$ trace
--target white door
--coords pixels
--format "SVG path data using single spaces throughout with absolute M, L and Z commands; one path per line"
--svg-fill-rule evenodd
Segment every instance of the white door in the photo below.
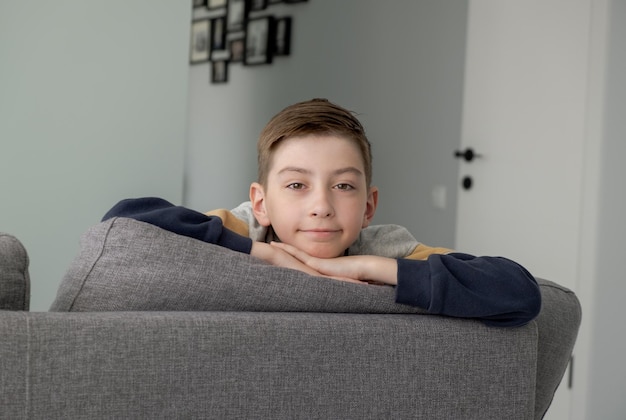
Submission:
M 479 255 L 501 255 L 514 259 L 529 269 L 535 276 L 549 279 L 575 290 L 581 217 L 581 206 L 589 50 L 591 0 L 469 0 L 469 7 L 461 151 L 471 148 L 479 156 L 470 161 L 460 160 L 456 249 Z M 545 419 L 570 419 L 570 392 L 565 381 L 561 386 Z M 462 180 L 471 178 L 471 188 L 462 187 Z

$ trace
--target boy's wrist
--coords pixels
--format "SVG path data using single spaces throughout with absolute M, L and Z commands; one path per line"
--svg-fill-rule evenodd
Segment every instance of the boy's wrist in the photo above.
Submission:
M 390 258 L 375 256 L 362 256 L 364 260 L 362 266 L 364 270 L 360 274 L 360 278 L 363 280 L 367 280 L 381 282 L 390 285 L 397 285 L 397 274 L 398 270 L 397 265 L 397 260 Z
M 267 260 L 273 250 L 271 249 L 269 244 L 257 241 L 252 241 L 250 252 L 250 255 L 260 259 Z

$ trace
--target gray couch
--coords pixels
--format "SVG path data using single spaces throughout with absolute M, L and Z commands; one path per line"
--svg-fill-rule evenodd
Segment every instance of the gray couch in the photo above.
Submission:
M 545 413 L 568 364 L 581 318 L 579 301 L 571 291 L 545 280 L 540 280 L 544 303 L 539 318 L 524 327 L 508 329 L 488 327 L 477 321 L 429 315 L 420 310 L 395 303 L 393 287 L 349 284 L 267 265 L 249 256 L 180 236 L 131 219 L 115 218 L 94 226 L 82 238 L 80 251 L 63 280 L 50 312 L 29 312 L 28 256 L 17 238 L 0 233 L 0 418 L 5 419 L 420 419 L 539 419 Z

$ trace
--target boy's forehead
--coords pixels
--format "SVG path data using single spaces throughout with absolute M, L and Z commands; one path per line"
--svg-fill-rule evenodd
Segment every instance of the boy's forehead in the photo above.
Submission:
M 271 170 L 277 170 L 276 166 L 286 167 L 291 166 L 298 161 L 302 164 L 313 163 L 316 159 L 321 161 L 326 164 L 332 162 L 347 167 L 357 167 L 359 171 L 364 172 L 364 159 L 358 146 L 354 141 L 341 136 L 329 135 L 308 135 L 285 138 L 276 146 L 272 152 L 271 161 Z
M 276 144 L 272 151 L 273 154 L 282 149 L 298 149 L 313 153 L 331 153 L 339 147 L 346 147 L 351 148 L 355 151 L 357 155 L 361 155 L 360 149 L 356 141 L 348 137 L 332 134 L 308 134 L 304 135 L 285 137 Z

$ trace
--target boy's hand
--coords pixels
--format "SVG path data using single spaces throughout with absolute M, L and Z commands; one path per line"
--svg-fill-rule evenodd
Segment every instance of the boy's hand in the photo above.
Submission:
M 300 250 L 293 246 L 283 243 L 272 242 L 271 246 L 286 252 L 308 267 L 314 270 L 322 275 L 342 280 L 351 279 L 358 282 L 372 282 L 393 285 L 397 285 L 397 261 L 394 259 L 376 256 L 363 255 L 353 256 L 344 256 L 333 258 L 320 258 L 314 257 Z
M 319 272 L 296 258 L 286 251 L 277 247 L 272 246 L 266 243 L 254 241 L 251 250 L 250 255 L 261 259 L 273 265 L 288 268 L 295 269 L 315 276 L 328 277 L 332 277 Z M 337 280 L 350 281 L 348 282 L 363 283 L 360 281 L 344 278 L 336 278 Z

